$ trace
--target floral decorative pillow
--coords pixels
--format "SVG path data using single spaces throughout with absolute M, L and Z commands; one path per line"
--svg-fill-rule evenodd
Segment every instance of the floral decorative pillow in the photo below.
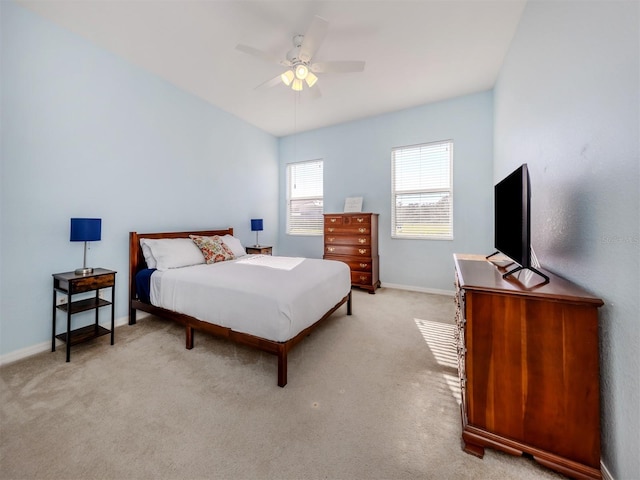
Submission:
M 206 263 L 209 264 L 229 260 L 233 260 L 235 257 L 232 251 L 227 247 L 219 236 L 208 237 L 204 236 L 191 235 L 189 236 L 201 251 L 204 256 Z

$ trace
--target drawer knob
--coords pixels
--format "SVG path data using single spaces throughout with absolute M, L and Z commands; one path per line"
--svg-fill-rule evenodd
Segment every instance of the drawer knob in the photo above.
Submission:
M 360 217 L 358 217 L 357 220 L 360 224 L 361 223 L 364 221 L 364 218 Z
M 329 220 L 333 223 L 334 223 L 338 220 L 336 218 L 332 218 Z
M 366 263 L 360 263 L 360 267 L 363 268 L 367 268 L 368 266 L 368 264 Z
M 331 227 L 328 227 L 328 232 L 332 233 L 335 229 Z
M 367 240 L 366 238 L 359 238 L 359 243 L 361 244 L 365 244 Z
M 335 241 L 335 237 L 328 237 L 327 240 L 328 242 L 332 242 Z
M 361 281 L 364 282 L 367 280 L 367 277 L 363 275 L 361 275 L 360 278 Z
M 336 247 L 327 247 L 327 251 L 330 252 L 334 252 L 335 248 Z
M 359 228 L 359 233 L 366 233 L 366 228 L 362 227 Z
M 359 251 L 358 249 L 359 253 L 364 255 L 367 251 L 366 249 L 359 249 Z

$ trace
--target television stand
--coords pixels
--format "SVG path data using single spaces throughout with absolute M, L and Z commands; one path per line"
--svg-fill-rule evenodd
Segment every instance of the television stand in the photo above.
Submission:
M 517 262 L 515 262 L 509 258 L 510 257 L 505 256 L 499 251 L 495 251 L 495 252 L 487 256 L 484 258 L 497 267 L 502 268 L 507 268 L 510 266 Z M 504 258 L 504 260 L 500 261 L 501 260 L 495 261 L 489 259 L 492 257 L 496 255 L 503 255 Z
M 540 271 L 533 267 L 528 267 L 518 266 L 512 270 L 507 272 L 502 275 L 503 279 L 505 279 L 515 273 L 522 270 L 529 270 L 533 272 L 543 278 L 544 280 L 545 281 L 540 284 L 543 285 L 549 283 L 550 280 L 549 277 Z
M 540 271 L 536 268 L 532 266 L 526 267 L 518 265 L 516 268 L 503 274 L 501 278 L 505 279 L 513 274 L 522 270 L 530 270 L 544 279 L 544 282 L 540 285 L 544 285 L 550 282 L 549 277 Z M 498 265 L 494 262 L 488 259 L 494 256 L 503 253 L 499 251 L 495 251 L 495 252 L 487 256 L 484 258 L 497 267 L 507 269 L 509 266 L 518 263 L 505 256 L 508 262 L 510 262 L 505 265 Z M 531 256 L 534 261 L 532 262 L 539 266 L 533 248 L 531 248 Z

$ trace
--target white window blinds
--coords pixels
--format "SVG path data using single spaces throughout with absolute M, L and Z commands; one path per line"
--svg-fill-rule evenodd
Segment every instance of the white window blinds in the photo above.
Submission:
M 453 239 L 453 235 L 452 216 L 453 218 L 452 179 L 453 141 L 443 141 L 426 144 L 392 148 L 392 237 L 401 238 Z
M 323 160 L 313 160 L 309 161 L 287 164 L 287 233 L 294 235 L 323 235 Z

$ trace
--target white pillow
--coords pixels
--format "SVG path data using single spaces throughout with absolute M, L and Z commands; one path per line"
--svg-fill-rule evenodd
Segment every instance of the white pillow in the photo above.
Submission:
M 205 263 L 205 259 L 201 251 L 190 238 L 177 238 L 173 239 L 144 239 L 144 243 L 150 248 L 151 252 L 156 261 L 156 268 L 161 271 L 173 268 L 177 268 Z
M 246 251 L 242 245 L 239 239 L 231 235 L 227 234 L 221 237 L 224 244 L 231 250 L 235 257 L 238 257 L 246 255 Z
M 157 263 L 155 258 L 154 258 L 150 248 L 146 243 L 147 240 L 143 238 L 144 239 L 140 239 L 140 243 L 144 258 L 148 268 L 152 269 L 156 267 Z

